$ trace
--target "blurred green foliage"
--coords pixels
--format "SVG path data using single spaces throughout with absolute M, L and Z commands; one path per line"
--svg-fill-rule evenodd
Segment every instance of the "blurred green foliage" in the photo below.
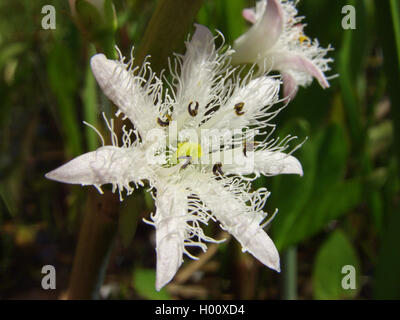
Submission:
M 153 286 L 149 284 L 154 284 L 156 279 L 155 270 L 153 269 L 142 269 L 138 268 L 134 270 L 133 279 L 133 284 L 135 288 L 141 296 L 148 299 L 167 300 L 171 299 L 171 296 L 167 292 L 165 288 L 164 288 L 158 292 L 154 290 Z
M 399 212 L 400 102 L 400 6 L 396 0 L 382 0 L 379 5 L 370 0 L 311 1 L 303 0 L 299 4 L 299 12 L 306 17 L 306 34 L 319 40 L 324 48 L 330 43 L 334 48 L 331 75 L 340 75 L 330 80 L 331 88 L 323 91 L 316 82 L 308 89 L 301 88 L 297 96 L 274 121 L 279 125 L 274 135 L 283 137 L 288 133 L 298 135 L 297 143 L 305 142 L 295 153 L 303 165 L 304 177 L 286 176 L 259 179 L 256 184 L 267 187 L 272 193 L 265 209 L 272 213 L 277 207 L 280 211 L 271 225 L 272 237 L 281 253 L 291 246 L 298 246 L 298 298 L 336 299 L 351 298 L 400 298 Z M 90 70 L 89 59 L 98 50 L 114 56 L 112 48 L 115 43 L 128 56 L 132 45 L 139 48 L 147 24 L 155 7 L 155 1 L 115 1 L 115 20 L 111 1 L 105 1 L 105 19 L 84 0 L 77 1 L 78 18 L 88 24 L 79 24 L 71 15 L 67 1 L 53 1 L 57 14 L 57 30 L 41 30 L 41 7 L 49 2 L 43 0 L 18 2 L 7 0 L 0 2 L 0 129 L 1 133 L 0 156 L 0 298 L 43 297 L 40 288 L 40 267 L 45 264 L 54 264 L 61 273 L 58 294 L 45 298 L 55 298 L 65 291 L 86 196 L 86 189 L 45 181 L 44 174 L 72 157 L 99 146 L 99 139 L 92 129 L 82 124 L 84 120 L 103 131 L 100 112 L 112 113 L 112 106 L 99 91 Z M 138 220 L 149 215 L 154 208 L 147 193 L 139 191 L 121 207 L 119 234 L 105 282 L 120 284 L 120 291 L 105 297 L 162 299 L 181 297 L 238 298 L 236 292 L 245 291 L 253 298 L 281 298 L 280 276 L 254 262 L 244 262 L 236 253 L 237 247 L 231 244 L 222 246 L 214 258 L 192 277 L 180 292 L 154 291 L 154 273 L 155 259 L 153 231 Z M 255 5 L 251 0 L 206 0 L 195 21 L 223 32 L 228 45 L 248 28 L 241 16 L 241 9 Z M 341 267 L 346 264 L 355 265 L 357 273 L 357 290 L 344 291 L 341 287 Z M 343 31 L 341 8 L 347 4 L 354 5 L 357 13 L 357 29 Z M 260 279 L 253 288 L 241 288 L 252 283 L 239 280 L 239 271 L 244 269 Z M 217 229 L 211 224 L 206 231 L 214 234 Z
M 333 232 L 321 246 L 315 260 L 313 273 L 314 295 L 315 299 L 337 299 L 352 298 L 357 294 L 357 290 L 360 286 L 359 278 L 356 276 L 361 274 L 361 272 L 358 259 L 354 249 L 344 233 L 338 229 Z M 346 279 L 342 280 L 345 275 L 353 276 L 343 267 L 350 266 L 354 268 L 354 288 L 353 290 L 351 282 L 347 283 L 348 287 L 346 285 Z M 345 282 L 345 287 L 344 289 L 341 282 Z

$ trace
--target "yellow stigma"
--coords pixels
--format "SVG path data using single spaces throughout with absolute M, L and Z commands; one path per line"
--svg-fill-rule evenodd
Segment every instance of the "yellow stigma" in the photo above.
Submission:
M 183 142 L 178 144 L 177 155 L 178 162 L 182 161 L 183 160 L 178 158 L 182 157 L 186 157 L 190 156 L 193 160 L 200 158 L 202 154 L 200 144 L 192 142 Z

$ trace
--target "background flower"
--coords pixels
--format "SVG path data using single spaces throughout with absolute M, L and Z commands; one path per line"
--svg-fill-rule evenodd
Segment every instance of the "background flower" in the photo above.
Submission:
M 312 40 L 304 34 L 303 29 L 305 25 L 302 21 L 304 17 L 299 17 L 296 7 L 296 2 L 283 0 L 264 0 L 256 2 L 256 8 L 244 9 L 242 13 L 244 18 L 254 25 L 245 33 L 235 40 L 234 47 L 236 52 L 233 56 L 233 63 L 257 63 L 261 72 L 272 70 L 276 70 L 281 73 L 284 85 L 284 97 L 289 97 L 291 100 L 296 94 L 299 86 L 308 86 L 312 81 L 313 77 L 317 79 L 323 88 L 329 87 L 329 84 L 324 73 L 330 69 L 328 65 L 333 59 L 325 57 L 331 48 L 324 49 L 320 47 L 318 40 Z

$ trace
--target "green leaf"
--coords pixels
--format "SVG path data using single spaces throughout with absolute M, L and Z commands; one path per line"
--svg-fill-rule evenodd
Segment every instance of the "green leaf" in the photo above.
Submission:
M 349 4 L 356 6 L 357 18 L 357 28 L 354 30 L 344 30 L 343 42 L 339 54 L 338 65 L 339 77 L 339 81 L 341 88 L 343 103 L 346 113 L 350 133 L 354 146 L 354 150 L 359 150 L 362 146 L 363 133 L 362 116 L 360 105 L 360 96 L 364 96 L 364 93 L 360 94 L 357 91 L 357 85 L 360 81 L 364 81 L 365 76 L 361 71 L 364 66 L 366 57 L 368 41 L 368 33 L 369 27 L 367 20 L 367 10 L 365 1 L 353 1 Z
M 12 43 L 7 45 L 0 48 L 0 71 L 6 63 L 11 59 L 17 56 L 25 51 L 27 47 L 27 44 L 23 43 L 15 42 L 17 43 Z
M 399 271 L 400 267 L 400 251 L 397 246 L 400 242 L 400 204 L 397 199 L 400 192 L 399 173 L 398 164 L 393 161 L 390 162 L 389 169 L 388 180 L 385 187 L 385 197 L 391 200 L 386 201 L 385 214 L 385 219 L 377 259 L 377 264 L 375 273 L 374 294 L 374 298 L 381 299 L 400 299 L 400 275 Z
M 379 299 L 400 299 L 400 273 L 398 272 L 400 265 L 400 252 L 397 247 L 400 240 L 400 221 L 398 197 L 398 177 L 399 173 L 397 169 L 400 158 L 400 147 L 399 145 L 400 137 L 400 94 L 398 85 L 400 82 L 400 7 L 398 1 L 388 1 L 374 2 L 377 25 L 377 29 L 380 35 L 379 40 L 382 46 L 387 91 L 390 99 L 391 109 L 391 116 L 394 127 L 394 141 L 393 145 L 397 158 L 395 163 L 392 162 L 389 168 L 388 181 L 385 188 L 385 195 L 387 199 L 385 211 L 386 223 L 382 232 L 383 237 L 380 248 L 376 273 L 376 281 L 374 291 L 374 296 Z
M 250 4 L 244 0 L 237 0 L 233 1 L 229 0 L 221 0 L 219 1 L 206 1 L 200 10 L 197 16 L 197 21 L 201 24 L 205 25 L 212 31 L 216 29 L 222 32 L 227 43 L 231 43 L 246 31 L 246 22 L 241 13 L 244 8 Z
M 332 220 L 337 218 L 358 204 L 361 197 L 362 185 L 358 179 L 343 181 L 346 166 L 347 150 L 343 130 L 339 125 L 333 124 L 317 134 L 313 140 L 309 139 L 299 151 L 301 151 L 299 158 L 303 166 L 304 174 L 302 178 L 290 176 L 280 177 L 274 184 L 272 189 L 273 195 L 278 194 L 276 203 L 280 211 L 273 225 L 274 239 L 279 250 L 295 244 L 319 232 Z
M 400 66 L 400 5 L 398 0 L 390 0 L 391 13 L 392 15 L 393 27 L 397 52 L 398 65 Z
M 48 55 L 48 74 L 50 87 L 57 96 L 64 95 L 72 95 L 76 90 L 78 86 L 78 73 L 76 61 L 74 61 L 74 55 L 71 49 L 63 43 L 59 42 L 54 44 Z
M 104 12 L 100 12 L 98 8 L 86 0 L 76 0 L 76 10 L 79 22 L 90 41 L 93 41 L 99 49 L 105 53 L 110 59 L 116 58 L 116 54 L 114 48 L 115 42 L 114 35 L 117 25 L 117 23 L 114 6 L 111 0 L 105 0 L 103 8 Z
M 68 47 L 59 43 L 54 45 L 48 56 L 47 71 L 50 87 L 57 99 L 59 116 L 66 142 L 66 151 L 69 156 L 75 156 L 82 153 L 82 141 L 80 128 L 78 122 L 77 109 L 76 111 L 74 97 L 78 86 L 76 65 L 73 59 L 73 54 Z
M 400 104 L 400 94 L 398 86 L 400 82 L 400 23 L 397 18 L 400 16 L 400 6 L 397 1 L 385 1 L 378 3 L 374 2 L 376 15 L 377 29 L 381 36 L 379 40 L 382 46 L 384 68 L 386 79 L 386 85 L 389 98 L 392 106 L 399 106 Z M 393 121 L 394 129 L 394 137 L 395 141 L 394 146 L 397 156 L 399 162 L 400 159 L 400 149 L 399 145 L 400 137 L 400 108 L 394 107 L 391 110 L 391 117 Z
M 346 166 L 347 154 L 347 146 L 343 128 L 337 124 L 331 124 L 324 131 L 321 138 L 317 158 L 317 178 L 314 187 L 314 196 L 319 196 L 325 193 L 344 176 Z
M 374 291 L 374 297 L 378 299 L 400 299 L 400 275 L 399 271 L 400 267 L 400 250 L 398 250 L 398 245 L 400 242 L 400 234 L 399 230 L 400 224 L 399 206 L 397 206 L 397 211 L 392 214 L 384 234 L 378 257 L 378 266 L 377 264 L 375 279 L 376 279 Z
M 133 285 L 137 292 L 142 296 L 148 299 L 161 300 L 170 300 L 171 298 L 165 288 L 161 289 L 158 293 L 155 289 L 155 283 L 156 277 L 154 269 L 143 269 L 137 268 L 139 269 L 135 269 L 133 277 Z
M 314 297 L 317 299 L 343 299 L 355 297 L 359 289 L 359 283 L 358 278 L 361 272 L 358 258 L 354 249 L 344 233 L 340 230 L 337 230 L 329 236 L 329 237 L 321 246 L 317 254 L 313 272 L 313 281 Z M 342 284 L 343 278 L 351 276 L 351 271 L 345 272 L 342 268 L 347 265 L 355 267 L 355 289 L 343 289 Z
M 302 209 L 307 202 L 313 189 L 316 169 L 316 155 L 317 145 L 315 140 L 308 139 L 300 149 L 296 151 L 294 155 L 299 159 L 303 167 L 304 177 L 292 175 L 284 175 L 275 177 L 272 181 L 271 196 L 271 206 L 269 210 L 280 209 L 272 225 L 274 240 L 279 250 L 286 245 L 287 239 L 287 235 L 295 226 L 296 221 L 301 213 Z M 308 123 L 297 122 L 287 125 L 283 132 L 292 130 L 298 134 L 302 138 L 306 136 L 308 131 Z
M 292 243 L 297 243 L 321 231 L 329 222 L 338 218 L 345 213 L 348 212 L 358 204 L 361 198 L 362 190 L 362 185 L 358 179 L 353 179 L 337 184 L 326 193 L 320 196 L 321 197 L 316 196 L 310 199 L 296 222 L 289 239 Z
M 244 0 L 237 0 L 233 1 L 229 0 L 223 0 L 223 5 L 224 7 L 222 12 L 224 16 L 223 20 L 226 24 L 226 31 L 224 34 L 228 41 L 232 42 L 242 34 L 246 31 L 246 24 L 245 20 L 242 16 L 241 12 L 246 6 Z

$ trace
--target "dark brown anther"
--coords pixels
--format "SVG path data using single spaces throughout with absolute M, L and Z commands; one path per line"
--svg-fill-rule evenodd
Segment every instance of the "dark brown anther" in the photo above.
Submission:
M 196 102 L 191 101 L 188 106 L 188 110 L 189 114 L 193 117 L 197 115 L 198 113 L 199 104 L 196 100 Z M 192 106 L 194 103 L 195 105 L 194 109 L 192 109 Z
M 251 151 L 250 152 L 254 151 L 254 147 L 259 143 L 256 141 L 249 142 L 245 141 L 243 143 L 243 152 L 245 157 L 247 157 L 247 151 Z
M 223 173 L 222 169 L 222 165 L 221 162 L 217 162 L 213 167 L 213 171 L 214 175 L 218 176 L 221 175 L 221 176 L 225 174 Z
M 159 118 L 157 118 L 157 122 L 160 126 L 164 127 L 168 126 L 171 120 L 172 120 L 171 116 L 167 114 L 165 117 L 166 117 L 166 120 L 164 121 Z
M 240 102 L 240 103 L 235 104 L 234 109 L 235 109 L 235 113 L 239 116 L 240 116 L 244 114 L 244 110 L 243 112 L 242 110 L 244 106 L 244 102 Z

